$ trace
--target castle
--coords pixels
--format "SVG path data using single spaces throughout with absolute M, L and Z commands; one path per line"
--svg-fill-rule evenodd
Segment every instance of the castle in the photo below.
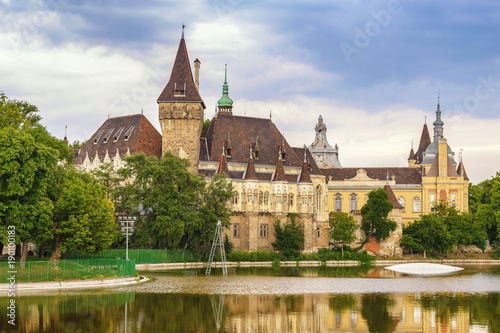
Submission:
M 193 76 L 184 37 L 180 41 L 170 78 L 158 99 L 161 135 L 142 114 L 107 119 L 75 157 L 74 164 L 88 171 L 106 162 L 113 163 L 117 168 L 123 164 L 122 156 L 138 151 L 159 156 L 164 152 L 169 151 L 191 162 L 190 170 L 210 179 L 215 173 L 224 174 L 234 187 L 234 197 L 230 203 L 232 211 L 230 230 L 226 231 L 237 250 L 271 250 L 274 237 L 273 223 L 277 220 L 287 222 L 292 213 L 304 227 L 304 251 L 310 251 L 329 246 L 329 215 L 335 211 L 350 212 L 360 221 L 359 210 L 366 201 L 369 191 L 378 188 L 385 188 L 394 207 L 390 216 L 398 222 L 398 229 L 386 244 L 377 245 L 370 248 L 375 254 L 400 254 L 398 247 L 402 226 L 432 211 L 436 202 L 444 200 L 464 211 L 468 211 L 468 180 L 462 162 L 458 166 L 444 136 L 439 100 L 434 124 L 434 139 L 431 143 L 427 124 L 423 128 L 420 144 L 416 153 L 411 149 L 407 167 L 394 168 L 342 167 L 339 161 L 338 146 L 332 147 L 328 142 L 326 134 L 327 129 L 321 115 L 315 128 L 316 136 L 310 147 L 291 147 L 284 136 L 270 119 L 234 115 L 227 80 L 227 69 L 217 113 L 202 133 L 205 105 L 199 91 L 199 71 L 201 63 L 197 58 L 194 62 L 195 72 Z

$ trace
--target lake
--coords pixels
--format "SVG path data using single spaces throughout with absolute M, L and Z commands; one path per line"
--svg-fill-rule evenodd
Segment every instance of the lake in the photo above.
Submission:
M 220 270 L 214 270 L 212 276 L 205 276 L 203 270 L 140 272 L 152 278 L 151 282 L 139 285 L 103 289 L 43 292 L 17 298 L 17 332 L 391 332 L 500 332 L 500 266 L 466 266 L 464 271 L 441 277 L 414 277 L 378 268 L 347 267 L 331 268 L 261 268 L 231 269 L 228 276 L 222 276 Z M 0 333 L 13 331 L 5 318 L 0 319 Z M 8 298 L 2 296 L 0 303 L 2 310 L 7 306 Z

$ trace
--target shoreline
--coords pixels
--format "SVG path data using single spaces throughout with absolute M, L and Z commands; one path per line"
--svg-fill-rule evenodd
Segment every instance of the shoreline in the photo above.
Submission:
M 15 293 L 35 292 L 52 291 L 74 289 L 99 288 L 132 285 L 146 282 L 151 279 L 141 275 L 140 275 L 136 277 L 114 278 L 93 279 L 83 280 L 71 280 L 53 281 L 31 282 L 22 282 L 14 284 L 16 285 Z M 10 284 L 8 283 L 0 283 L 0 292 L 8 292 Z
M 500 265 L 500 260 L 490 259 L 428 259 L 424 260 L 410 259 L 402 259 L 398 260 L 376 260 L 371 263 L 376 267 L 388 266 L 407 263 L 421 263 L 419 262 L 453 265 Z M 185 263 L 162 263 L 140 264 L 136 264 L 136 270 L 141 271 L 168 270 L 189 269 L 197 269 L 206 268 L 207 262 L 187 262 Z M 330 267 L 352 267 L 362 265 L 360 261 L 345 260 L 347 261 L 328 261 L 324 262 L 318 261 L 280 261 L 280 267 L 319 267 L 323 266 Z M 226 262 L 227 268 L 242 267 L 273 267 L 273 261 L 264 261 L 262 262 Z M 213 268 L 222 268 L 222 262 L 213 262 Z

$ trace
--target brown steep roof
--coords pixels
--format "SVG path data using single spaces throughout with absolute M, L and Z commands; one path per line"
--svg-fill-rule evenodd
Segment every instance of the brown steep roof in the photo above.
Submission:
M 194 83 L 190 64 L 185 42 L 183 37 L 180 42 L 170 78 L 164 89 L 158 98 L 157 102 L 202 102 L 204 109 L 205 107 L 204 103 Z M 184 90 L 185 86 L 185 93 L 181 96 L 174 96 L 174 90 Z
M 422 183 L 422 177 L 417 168 L 402 167 L 398 168 L 386 167 L 381 167 L 379 168 L 363 168 L 367 172 L 367 176 L 374 179 L 383 180 L 387 180 L 387 172 L 391 180 L 394 174 L 395 178 L 396 184 L 413 184 L 417 185 Z M 360 168 L 330 168 L 326 169 L 320 169 L 321 173 L 326 176 L 328 182 L 331 176 L 332 181 L 341 181 L 355 177 L 357 174 L 357 170 L 362 169 Z
M 247 180 L 258 180 L 258 178 L 255 169 L 254 163 L 254 159 L 251 157 L 249 160 L 245 174 L 244 179 Z
M 293 147 L 293 149 L 298 157 L 302 157 L 302 161 L 303 160 L 304 152 L 305 150 L 305 152 L 310 174 L 316 175 L 320 175 L 322 173 L 321 172 L 313 156 L 308 148 Z
M 93 158 L 97 154 L 102 160 L 106 154 L 106 149 L 110 157 L 116 156 L 117 148 L 120 155 L 126 154 L 129 149 L 131 154 L 138 152 L 142 152 L 148 155 L 154 155 L 161 158 L 162 139 L 161 135 L 145 116 L 137 113 L 136 115 L 108 118 L 91 137 L 80 150 L 79 154 L 75 158 L 73 164 L 78 165 L 82 163 L 88 153 L 89 158 Z
M 231 174 L 228 168 L 226 156 L 225 154 L 222 154 L 217 171 L 217 174 L 225 174 L 228 178 L 232 178 L 231 175 Z
M 258 164 L 276 165 L 280 146 L 284 145 L 285 158 L 282 162 L 284 166 L 292 166 L 301 167 L 302 161 L 284 138 L 273 122 L 269 119 L 257 118 L 222 114 L 218 114 L 212 120 L 209 125 L 202 134 L 200 140 L 201 146 L 199 154 L 200 161 L 220 161 L 220 150 L 229 137 L 231 141 L 231 156 L 227 156 L 228 163 L 248 163 L 248 148 L 250 145 L 257 144 L 259 148 L 258 155 L 254 162 Z
M 413 148 L 411 148 L 410 153 L 408 159 L 409 160 L 414 160 L 416 159 L 415 154 Z
M 387 192 L 389 196 L 388 200 L 392 203 L 393 207 L 393 209 L 402 209 L 404 208 L 398 201 L 390 185 L 386 184 L 383 189 Z
M 283 159 L 279 158 L 276 164 L 276 169 L 272 181 L 287 181 L 287 180 L 284 169 L 282 160 Z
M 427 125 L 428 124 L 424 124 L 418 149 L 415 155 L 418 164 L 420 164 L 423 160 L 423 154 L 427 148 L 431 143 L 429 132 Z
M 469 180 L 469 179 L 465 170 L 465 168 L 463 162 L 460 162 L 457 168 L 457 173 L 459 176 L 463 176 L 465 180 Z
M 309 167 L 307 161 L 304 161 L 298 183 L 312 183 L 310 176 L 309 169 Z
M 439 158 L 440 160 L 439 153 L 434 160 L 434 161 L 426 176 L 427 177 L 438 177 L 439 175 Z M 446 155 L 447 163 L 447 177 L 458 177 L 458 175 L 455 169 L 454 168 L 452 163 L 448 155 Z

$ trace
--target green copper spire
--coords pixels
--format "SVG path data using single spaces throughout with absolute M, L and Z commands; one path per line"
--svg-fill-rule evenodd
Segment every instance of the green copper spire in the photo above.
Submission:
M 225 66 L 225 80 L 223 86 L 223 92 L 222 96 L 218 101 L 217 103 L 219 108 L 219 112 L 227 112 L 232 113 L 232 109 L 233 101 L 229 98 L 228 94 L 227 73 L 227 63 Z

